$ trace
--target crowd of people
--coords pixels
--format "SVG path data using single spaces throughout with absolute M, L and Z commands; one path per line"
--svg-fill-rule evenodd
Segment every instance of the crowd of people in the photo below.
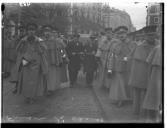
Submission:
M 49 96 L 53 94 L 53 92 L 59 88 L 61 84 L 70 82 L 70 87 L 78 86 L 77 81 L 78 74 L 81 69 L 84 75 L 85 73 L 87 87 L 97 86 L 102 89 L 106 89 L 109 91 L 108 96 L 109 100 L 118 107 L 122 106 L 124 102 L 129 100 L 133 102 L 133 114 L 145 116 L 154 120 L 160 119 L 160 113 L 162 110 L 162 53 L 160 37 L 157 33 L 152 33 L 146 32 L 142 35 L 133 37 L 128 36 L 128 28 L 124 26 L 117 27 L 117 29 L 107 28 L 98 35 L 92 34 L 85 44 L 80 39 L 80 35 L 77 33 L 71 36 L 65 37 L 59 34 L 58 30 L 52 26 L 48 25 L 44 25 L 41 29 L 42 30 L 41 34 L 37 34 L 38 27 L 35 23 L 30 23 L 25 28 L 21 26 L 19 37 L 14 39 L 10 38 L 10 33 L 4 35 L 3 52 L 3 76 L 7 78 L 10 74 L 10 82 L 15 83 L 15 89 L 12 93 L 24 95 L 26 103 L 33 103 L 36 97 L 45 95 Z M 94 85 L 95 80 L 98 84 Z

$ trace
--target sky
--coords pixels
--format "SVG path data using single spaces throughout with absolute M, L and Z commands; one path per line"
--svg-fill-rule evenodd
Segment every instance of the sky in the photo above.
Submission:
M 109 3 L 110 7 L 113 7 L 117 9 L 124 10 L 130 15 L 132 23 L 136 29 L 137 30 L 141 29 L 142 27 L 146 26 L 146 22 L 147 10 L 146 5 L 147 7 L 148 3 L 139 3 L 135 4 L 134 2 L 129 3 L 125 2 L 127 3 L 112 2 L 114 3 Z

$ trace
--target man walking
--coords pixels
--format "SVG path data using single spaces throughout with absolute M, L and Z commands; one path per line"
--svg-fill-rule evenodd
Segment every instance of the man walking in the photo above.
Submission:
M 75 85 L 73 84 L 76 84 L 78 72 L 80 70 L 82 61 L 81 59 L 81 55 L 83 52 L 83 48 L 82 44 L 79 40 L 80 35 L 76 34 L 75 33 L 74 38 L 71 42 L 70 41 L 66 48 L 67 54 L 69 59 L 69 63 L 68 67 L 69 73 L 70 85 L 73 86 Z

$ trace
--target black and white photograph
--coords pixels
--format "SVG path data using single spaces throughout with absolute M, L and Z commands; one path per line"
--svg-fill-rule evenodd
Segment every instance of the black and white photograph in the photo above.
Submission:
M 163 69 L 164 24 L 163 20 L 164 14 L 164 2 L 109 2 L 73 2 L 51 3 L 47 3 L 37 3 L 33 2 L 27 3 L 1 3 L 1 51 L 1 76 L 2 74 L 1 83 L 1 115 L 1 123 L 163 123 L 164 101 Z

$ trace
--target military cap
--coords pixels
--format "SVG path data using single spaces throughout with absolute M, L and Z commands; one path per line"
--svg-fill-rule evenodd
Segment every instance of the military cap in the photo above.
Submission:
M 53 33 L 58 33 L 58 29 L 55 27 L 53 27 L 52 30 Z
M 110 31 L 112 31 L 112 28 L 108 27 L 110 28 L 105 28 L 105 32 Z
M 80 35 L 76 33 L 76 34 L 73 35 L 73 37 L 75 37 L 79 38 L 80 36 Z
M 127 33 L 128 32 L 128 28 L 125 26 L 121 26 L 117 27 L 114 31 L 114 33 Z
M 37 24 L 33 23 L 28 23 L 26 27 L 27 30 L 33 29 L 34 30 L 38 28 Z
M 94 35 L 90 35 L 91 40 L 92 39 L 96 38 L 96 36 Z
M 50 25 L 44 25 L 42 28 L 43 31 L 51 31 L 52 30 L 52 26 Z
M 19 29 L 25 29 L 25 26 L 21 25 L 20 27 L 19 25 Z

